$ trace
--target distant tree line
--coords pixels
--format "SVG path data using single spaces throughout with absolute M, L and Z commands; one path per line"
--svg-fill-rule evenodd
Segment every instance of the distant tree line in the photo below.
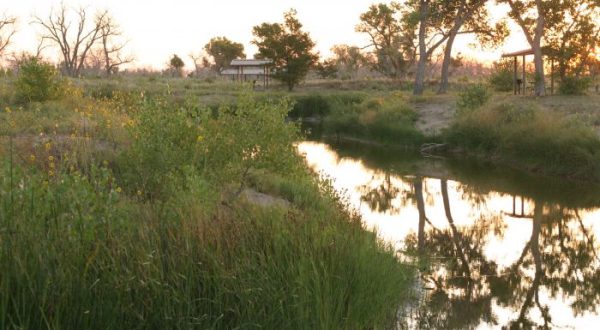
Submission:
M 413 80 L 413 94 L 423 94 L 428 76 L 435 71 L 439 76 L 438 93 L 445 93 L 448 89 L 449 79 L 455 69 L 464 65 L 464 59 L 453 50 L 458 35 L 475 35 L 480 47 L 490 49 L 503 43 L 509 35 L 508 21 L 512 20 L 522 31 L 533 52 L 535 72 L 535 93 L 542 96 L 545 92 L 545 57 L 555 63 L 558 78 L 563 81 L 588 74 L 595 75 L 600 71 L 600 60 L 597 53 L 600 48 L 600 2 L 595 0 L 406 0 L 371 5 L 359 16 L 355 31 L 366 36 L 367 43 L 363 45 L 336 45 L 331 49 L 332 57 L 319 60 L 320 56 L 314 49 L 315 43 L 298 18 L 296 10 L 285 11 L 282 23 L 263 23 L 252 28 L 254 38 L 251 42 L 259 48 L 255 57 L 272 60 L 273 77 L 281 81 L 291 90 L 304 79 L 311 70 L 323 78 L 357 79 L 359 73 L 376 74 L 398 81 Z M 39 59 L 44 48 L 51 47 L 59 50 L 61 72 L 77 78 L 86 70 L 103 71 L 107 76 L 118 72 L 122 65 L 134 62 L 134 57 L 126 52 L 127 41 L 118 25 L 108 11 L 97 11 L 91 16 L 85 8 L 73 9 L 62 5 L 56 10 L 51 10 L 47 17 L 34 16 L 32 23 L 39 28 L 40 41 L 36 54 L 12 53 L 12 63 L 18 63 L 20 58 L 31 56 Z M 234 59 L 246 57 L 243 44 L 218 35 L 204 45 L 202 52 L 188 54 L 194 65 L 193 74 L 197 75 L 206 70 L 219 75 Z M 0 56 L 5 56 L 16 30 L 17 17 L 4 15 L 0 20 Z M 174 75 L 183 75 L 184 60 L 175 54 L 168 62 L 168 71 Z M 490 5 L 504 5 L 508 10 L 507 17 L 498 17 L 489 12 Z M 496 80 L 505 84 L 508 79 L 506 75 Z M 506 71 L 507 65 L 494 66 Z

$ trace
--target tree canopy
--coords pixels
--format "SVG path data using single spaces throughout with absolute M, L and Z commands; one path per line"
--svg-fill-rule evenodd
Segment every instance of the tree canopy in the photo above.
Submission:
M 230 65 L 231 61 L 237 58 L 245 58 L 244 47 L 241 43 L 234 42 L 230 40 L 225 37 L 215 37 L 210 40 L 204 47 L 207 54 L 212 57 L 214 63 L 213 68 L 218 74 L 224 68 L 226 68 Z
M 370 6 L 368 10 L 360 15 L 360 22 L 355 29 L 358 32 L 367 34 L 370 41 L 369 47 L 373 49 L 369 57 L 369 62 L 374 70 L 392 78 L 399 78 L 407 73 L 408 69 L 415 59 L 415 48 L 414 43 L 415 31 L 414 26 L 408 24 L 404 18 L 401 4 L 397 2 L 393 2 L 388 5 L 384 3 L 374 4 Z
M 293 9 L 284 13 L 284 23 L 263 23 L 253 28 L 253 34 L 256 38 L 251 42 L 258 47 L 258 52 L 257 57 L 272 60 L 275 69 L 274 78 L 280 80 L 286 84 L 290 91 L 305 77 L 309 70 L 317 61 L 319 57 L 314 50 L 315 44 L 308 33 L 302 30 L 302 25 L 296 16 L 297 12 Z

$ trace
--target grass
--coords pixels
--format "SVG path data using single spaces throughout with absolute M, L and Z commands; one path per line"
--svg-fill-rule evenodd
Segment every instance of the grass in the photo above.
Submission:
M 537 102 L 516 99 L 495 101 L 485 105 L 478 109 L 459 115 L 447 132 L 445 137 L 449 143 L 470 153 L 481 154 L 496 161 L 548 175 L 556 175 L 580 179 L 599 181 L 600 177 L 600 138 L 591 126 L 577 117 L 569 117 L 553 111 Z
M 395 251 L 363 228 L 359 217 L 347 212 L 344 204 L 330 186 L 307 171 L 292 147 L 298 137 L 296 125 L 283 121 L 291 106 L 287 100 L 262 101 L 245 91 L 235 91 L 236 96 L 214 111 L 206 104 L 198 104 L 198 95 L 185 95 L 156 88 L 152 93 L 126 89 L 119 80 L 95 84 L 117 84 L 100 92 L 87 89 L 85 81 L 61 100 L 18 105 L 11 103 L 10 90 L 1 98 L 0 124 L 0 280 L 0 328 L 54 329 L 157 328 L 262 328 L 332 329 L 384 328 L 394 323 L 398 306 L 405 300 L 414 276 L 412 267 L 399 262 Z M 289 209 L 255 206 L 234 193 L 240 187 L 250 187 L 291 201 Z

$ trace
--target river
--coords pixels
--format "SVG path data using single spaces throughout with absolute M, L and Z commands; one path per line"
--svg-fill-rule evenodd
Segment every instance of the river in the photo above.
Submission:
M 600 327 L 598 308 L 600 304 L 600 246 L 596 238 L 600 236 L 600 186 L 535 176 L 496 166 L 458 159 L 431 159 L 400 149 L 385 149 L 348 144 L 332 145 L 320 142 L 303 142 L 297 145 L 309 167 L 324 177 L 331 179 L 334 187 L 362 217 L 366 227 L 377 232 L 382 239 L 393 246 L 404 260 L 426 260 L 421 267 L 419 287 L 422 293 L 418 303 L 405 314 L 402 325 L 413 328 L 461 329 L 518 328 L 546 327 L 551 328 L 596 329 Z

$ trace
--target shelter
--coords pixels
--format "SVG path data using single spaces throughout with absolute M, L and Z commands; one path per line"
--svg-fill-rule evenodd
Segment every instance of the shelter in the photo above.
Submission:
M 222 70 L 221 75 L 231 77 L 232 80 L 237 81 L 262 81 L 265 88 L 268 87 L 270 75 L 270 69 L 269 67 L 272 63 L 272 61 L 267 59 L 234 59 L 231 63 L 229 68 Z
M 527 89 L 526 68 L 526 56 L 530 55 L 534 55 L 533 49 L 528 49 L 509 53 L 501 55 L 503 58 L 512 57 L 514 61 L 513 89 L 515 95 L 520 94 L 526 94 Z M 554 57 L 551 60 L 551 88 L 551 94 L 554 94 Z M 518 76 L 518 58 L 522 56 L 522 75 L 520 79 Z M 544 54 L 549 49 L 546 47 L 542 47 L 542 53 Z

